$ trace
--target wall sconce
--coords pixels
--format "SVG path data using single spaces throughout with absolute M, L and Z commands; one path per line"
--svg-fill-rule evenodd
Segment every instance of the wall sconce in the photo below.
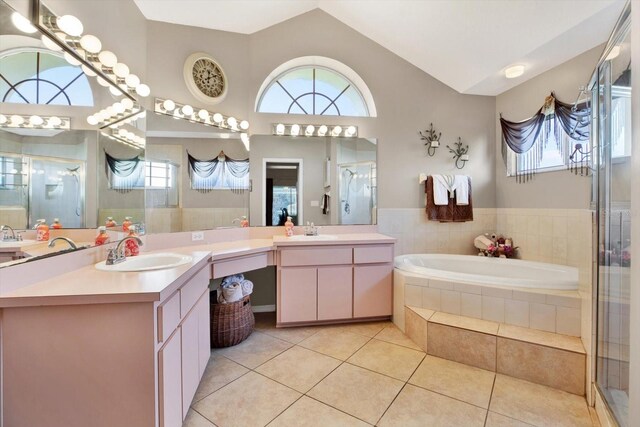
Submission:
M 448 145 L 446 146 L 452 154 L 455 161 L 455 166 L 459 169 L 463 169 L 467 161 L 469 161 L 469 154 L 468 156 L 469 148 L 468 144 L 465 148 L 462 148 L 462 142 L 459 136 L 455 146 L 455 150 Z
M 279 123 L 277 124 L 272 124 L 272 134 L 278 136 L 295 136 L 318 137 L 323 137 L 327 136 L 336 137 L 358 137 L 358 130 L 357 126 L 351 125 L 344 126 L 338 125 L 324 125 L 302 124 L 287 124 Z
M 0 114 L 0 128 L 15 128 L 38 129 L 45 129 L 70 130 L 70 118 L 65 117 L 51 116 L 27 115 L 22 115 L 16 114 L 8 115 Z
M 225 116 L 220 113 L 212 113 L 205 109 L 196 109 L 190 105 L 178 103 L 170 99 L 165 99 L 155 98 L 154 109 L 155 113 L 169 116 L 177 119 L 181 119 L 214 127 L 235 132 L 247 133 L 250 126 L 248 120 L 240 120 L 231 116 Z
M 434 156 L 437 148 L 439 147 L 440 143 L 439 141 L 441 136 L 441 132 L 436 135 L 436 132 L 434 128 L 432 123 L 430 123 L 430 128 L 424 131 L 424 133 L 421 131 L 418 132 L 421 137 L 421 139 L 426 141 L 424 145 L 427 147 L 427 154 L 430 156 Z

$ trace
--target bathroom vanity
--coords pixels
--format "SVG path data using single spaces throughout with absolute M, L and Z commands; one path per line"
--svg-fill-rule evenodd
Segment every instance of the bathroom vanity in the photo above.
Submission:
M 9 275 L 0 275 L 0 302 L 2 334 L 2 368 L 3 426 L 44 425 L 53 427 L 122 426 L 178 427 L 182 424 L 210 357 L 210 315 L 209 284 L 211 279 L 276 265 L 277 275 L 277 313 L 279 326 L 312 323 L 344 322 L 389 317 L 392 311 L 393 238 L 374 233 L 338 234 L 322 240 L 300 236 L 296 238 L 250 238 L 174 248 L 182 242 L 173 234 L 166 234 L 165 244 L 150 248 L 190 257 L 190 261 L 174 268 L 135 272 L 102 271 L 92 264 L 104 258 L 104 248 L 95 248 L 58 258 L 68 265 L 65 274 L 53 270 L 29 285 L 10 289 L 4 283 Z M 25 264 L 12 267 L 24 274 L 34 265 Z M 85 256 L 84 266 L 75 266 L 71 258 Z M 38 261 L 43 268 L 52 260 Z

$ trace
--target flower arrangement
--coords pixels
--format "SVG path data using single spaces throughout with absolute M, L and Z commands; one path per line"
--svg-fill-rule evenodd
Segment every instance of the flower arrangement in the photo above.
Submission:
M 475 245 L 479 250 L 479 256 L 497 257 L 504 258 L 512 258 L 516 257 L 519 248 L 513 245 L 513 238 L 506 238 L 503 236 L 494 234 L 490 235 L 480 236 L 474 241 Z M 479 243 L 485 243 L 483 244 L 477 244 Z

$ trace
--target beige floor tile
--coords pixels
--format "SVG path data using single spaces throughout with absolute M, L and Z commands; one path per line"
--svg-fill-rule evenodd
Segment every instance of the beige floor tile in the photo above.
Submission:
M 259 332 L 253 332 L 245 341 L 235 346 L 215 350 L 214 354 L 222 355 L 248 368 L 253 369 L 291 347 L 293 344 L 270 336 Z
M 403 386 L 403 382 L 348 364 L 343 364 L 317 385 L 308 393 L 309 396 L 367 422 L 373 425 L 377 422 L 399 392 Z
M 411 349 L 383 341 L 374 338 L 366 344 L 352 356 L 346 362 L 404 381 L 407 381 L 425 356 L 424 352 Z
M 215 425 L 198 413 L 192 409 L 189 409 L 186 417 L 181 427 L 215 427 Z
M 431 355 L 488 370 L 495 371 L 496 367 L 496 335 L 490 335 L 456 327 L 452 327 L 430 322 L 427 329 L 428 339 L 428 349 L 427 353 Z
M 378 425 L 382 427 L 422 427 L 426 426 L 433 427 L 446 426 L 483 427 L 487 411 L 472 405 L 411 385 L 407 384 L 384 415 Z
M 416 350 L 421 350 L 421 348 L 399 329 L 394 325 L 392 325 L 385 328 L 376 335 L 375 336 L 376 339 L 407 347 Z
M 272 427 L 325 427 L 329 426 L 334 427 L 366 427 L 370 425 L 364 422 L 324 404 L 308 397 L 303 396 L 267 426 Z
M 234 380 L 248 372 L 248 369 L 220 355 L 214 355 L 210 359 L 207 366 L 193 400 L 194 402 L 198 401 L 219 389 Z
M 490 406 L 491 411 L 535 425 L 544 426 L 591 426 L 591 420 L 586 403 L 583 397 L 513 378 L 497 374 Z
M 486 422 L 485 427 L 530 427 L 531 425 L 515 419 L 507 417 L 503 415 L 489 411 Z
M 409 381 L 410 383 L 427 389 L 483 408 L 488 408 L 494 381 L 495 373 L 466 365 L 427 355 Z
M 371 338 L 373 337 L 386 327 L 393 324 L 389 321 L 380 321 L 376 322 L 354 323 L 331 326 L 330 325 L 330 329 L 349 332 L 362 335 Z
M 502 337 L 498 337 L 497 348 L 497 372 L 582 396 L 585 391 L 585 385 L 586 355 Z
M 267 424 L 299 398 L 301 394 L 252 371 L 242 377 L 217 391 L 195 404 L 193 408 L 215 424 L 221 426 L 230 427 L 263 426 Z
M 263 333 L 282 340 L 295 344 L 297 344 L 307 338 L 312 336 L 322 329 L 315 327 L 288 327 L 284 328 L 255 329 Z
M 302 393 L 306 393 L 309 390 L 343 362 L 341 361 L 298 346 L 294 346 L 281 354 L 255 369 L 259 373 L 290 387 Z
M 363 335 L 343 331 L 335 329 L 327 329 L 321 331 L 299 343 L 300 346 L 316 351 L 341 360 L 346 360 L 370 339 Z

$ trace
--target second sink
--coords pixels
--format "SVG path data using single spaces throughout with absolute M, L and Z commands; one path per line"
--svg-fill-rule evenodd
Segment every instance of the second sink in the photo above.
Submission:
M 159 253 L 155 254 L 143 255 L 128 258 L 124 261 L 113 265 L 106 265 L 106 260 L 95 264 L 96 269 L 107 271 L 130 272 L 154 270 L 172 268 L 188 263 L 192 261 L 192 257 L 190 256 L 172 253 Z

